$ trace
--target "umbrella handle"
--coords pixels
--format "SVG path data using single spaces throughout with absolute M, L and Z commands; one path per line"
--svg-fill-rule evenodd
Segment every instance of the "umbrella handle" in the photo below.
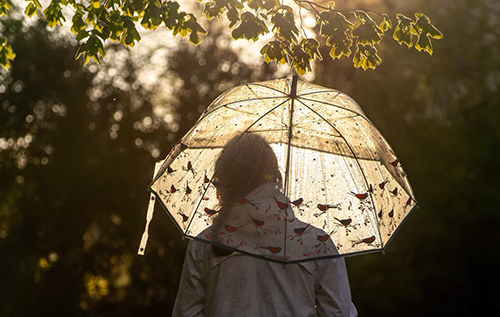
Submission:
M 138 251 L 138 255 L 144 255 L 145 250 L 147 243 L 149 235 L 148 232 L 150 223 L 153 217 L 154 207 L 156 198 L 154 193 L 152 192 L 151 192 L 147 210 L 146 221 L 144 232 L 141 239 L 140 245 Z M 153 179 L 156 175 L 163 164 L 164 160 L 160 161 L 155 164 Z

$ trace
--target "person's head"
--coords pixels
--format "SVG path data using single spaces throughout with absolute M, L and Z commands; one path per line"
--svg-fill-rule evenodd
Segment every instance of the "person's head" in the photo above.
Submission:
M 257 134 L 248 133 L 234 137 L 225 145 L 215 164 L 215 178 L 221 185 L 218 189 L 219 202 L 222 207 L 226 207 L 235 202 L 238 198 L 242 198 L 251 191 L 266 182 L 271 182 L 282 183 L 282 178 L 275 153 L 265 139 Z

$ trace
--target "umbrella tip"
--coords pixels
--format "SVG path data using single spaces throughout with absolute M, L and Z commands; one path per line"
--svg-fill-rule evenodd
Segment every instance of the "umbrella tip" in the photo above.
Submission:
M 292 98 L 296 98 L 297 94 L 296 95 L 297 89 L 297 85 L 298 77 L 295 73 L 292 77 L 291 89 L 290 96 Z

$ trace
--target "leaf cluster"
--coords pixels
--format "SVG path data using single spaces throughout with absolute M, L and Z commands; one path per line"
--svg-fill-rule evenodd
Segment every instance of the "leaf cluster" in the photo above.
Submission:
M 309 0 L 293 0 L 296 9 L 277 0 L 199 0 L 203 5 L 203 14 L 208 20 L 225 16 L 228 20 L 233 40 L 243 39 L 255 41 L 267 34 L 275 35 L 262 48 L 260 52 L 267 63 L 273 61 L 293 67 L 300 75 L 312 70 L 311 62 L 322 59 L 320 52 L 321 42 L 330 49 L 329 55 L 333 59 L 352 58 L 354 68 L 375 69 L 383 61 L 378 54 L 377 46 L 394 26 L 393 37 L 399 44 L 425 51 L 432 55 L 433 49 L 431 39 L 440 39 L 444 36 L 423 13 L 416 13 L 413 19 L 398 13 L 394 19 L 388 15 L 366 10 L 337 10 L 333 1 L 325 7 Z M 136 27 L 140 24 L 145 29 L 154 30 L 163 25 L 177 35 L 184 37 L 189 36 L 189 41 L 195 45 L 201 42 L 200 34 L 207 34 L 194 14 L 181 11 L 179 3 L 173 0 L 86 0 L 82 1 L 70 0 L 51 0 L 45 9 L 38 0 L 29 0 L 24 12 L 29 17 L 37 16 L 46 20 L 49 27 L 53 27 L 67 21 L 62 9 L 69 6 L 73 14 L 71 18 L 71 30 L 80 44 L 75 58 L 83 57 L 85 65 L 92 59 L 100 64 L 100 57 L 105 56 L 105 41 L 118 42 L 127 47 L 132 47 L 142 39 Z M 306 10 L 316 18 L 316 25 L 319 31 L 317 36 L 308 36 L 302 26 L 302 9 Z M 0 52 L 1 65 L 7 69 L 10 60 L 15 56 L 8 44 L 4 43 Z M 9 0 L 0 0 L 0 16 L 7 14 L 10 8 Z

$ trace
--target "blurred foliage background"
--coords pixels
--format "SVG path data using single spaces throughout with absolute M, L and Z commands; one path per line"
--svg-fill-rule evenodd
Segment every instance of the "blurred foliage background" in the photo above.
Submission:
M 47 31 L 46 25 L 3 19 L 0 28 L 18 54 L 9 71 L 0 71 L 0 316 L 150 316 L 169 315 L 175 299 L 187 241 L 183 240 L 171 221 L 158 205 L 152 224 L 146 256 L 135 255 L 144 225 L 148 195 L 146 188 L 152 177 L 154 162 L 165 156 L 178 139 L 187 131 L 207 105 L 225 89 L 246 82 L 288 76 L 287 72 L 242 58 L 242 52 L 231 48 L 228 34 L 216 32 L 221 28 L 215 23 L 210 26 L 217 34 L 195 47 L 181 41 L 151 52 L 138 59 L 126 50 L 111 46 L 103 66 L 84 66 L 74 60 L 75 43 L 57 31 Z M 413 6 L 430 16 L 446 37 L 435 47 L 434 57 L 407 50 L 389 41 L 379 48 L 385 60 L 374 72 L 354 69 L 351 62 L 325 60 L 315 66 L 313 82 L 344 91 L 355 99 L 391 144 L 405 166 L 420 206 L 403 226 L 385 253 L 347 258 L 353 300 L 361 316 L 488 316 L 500 310 L 498 280 L 500 230 L 500 168 L 500 5 L 494 0 L 448 0 L 436 2 L 412 2 Z M 397 1 L 385 0 L 370 4 L 391 10 Z M 152 67 L 157 71 L 150 82 L 141 79 Z

